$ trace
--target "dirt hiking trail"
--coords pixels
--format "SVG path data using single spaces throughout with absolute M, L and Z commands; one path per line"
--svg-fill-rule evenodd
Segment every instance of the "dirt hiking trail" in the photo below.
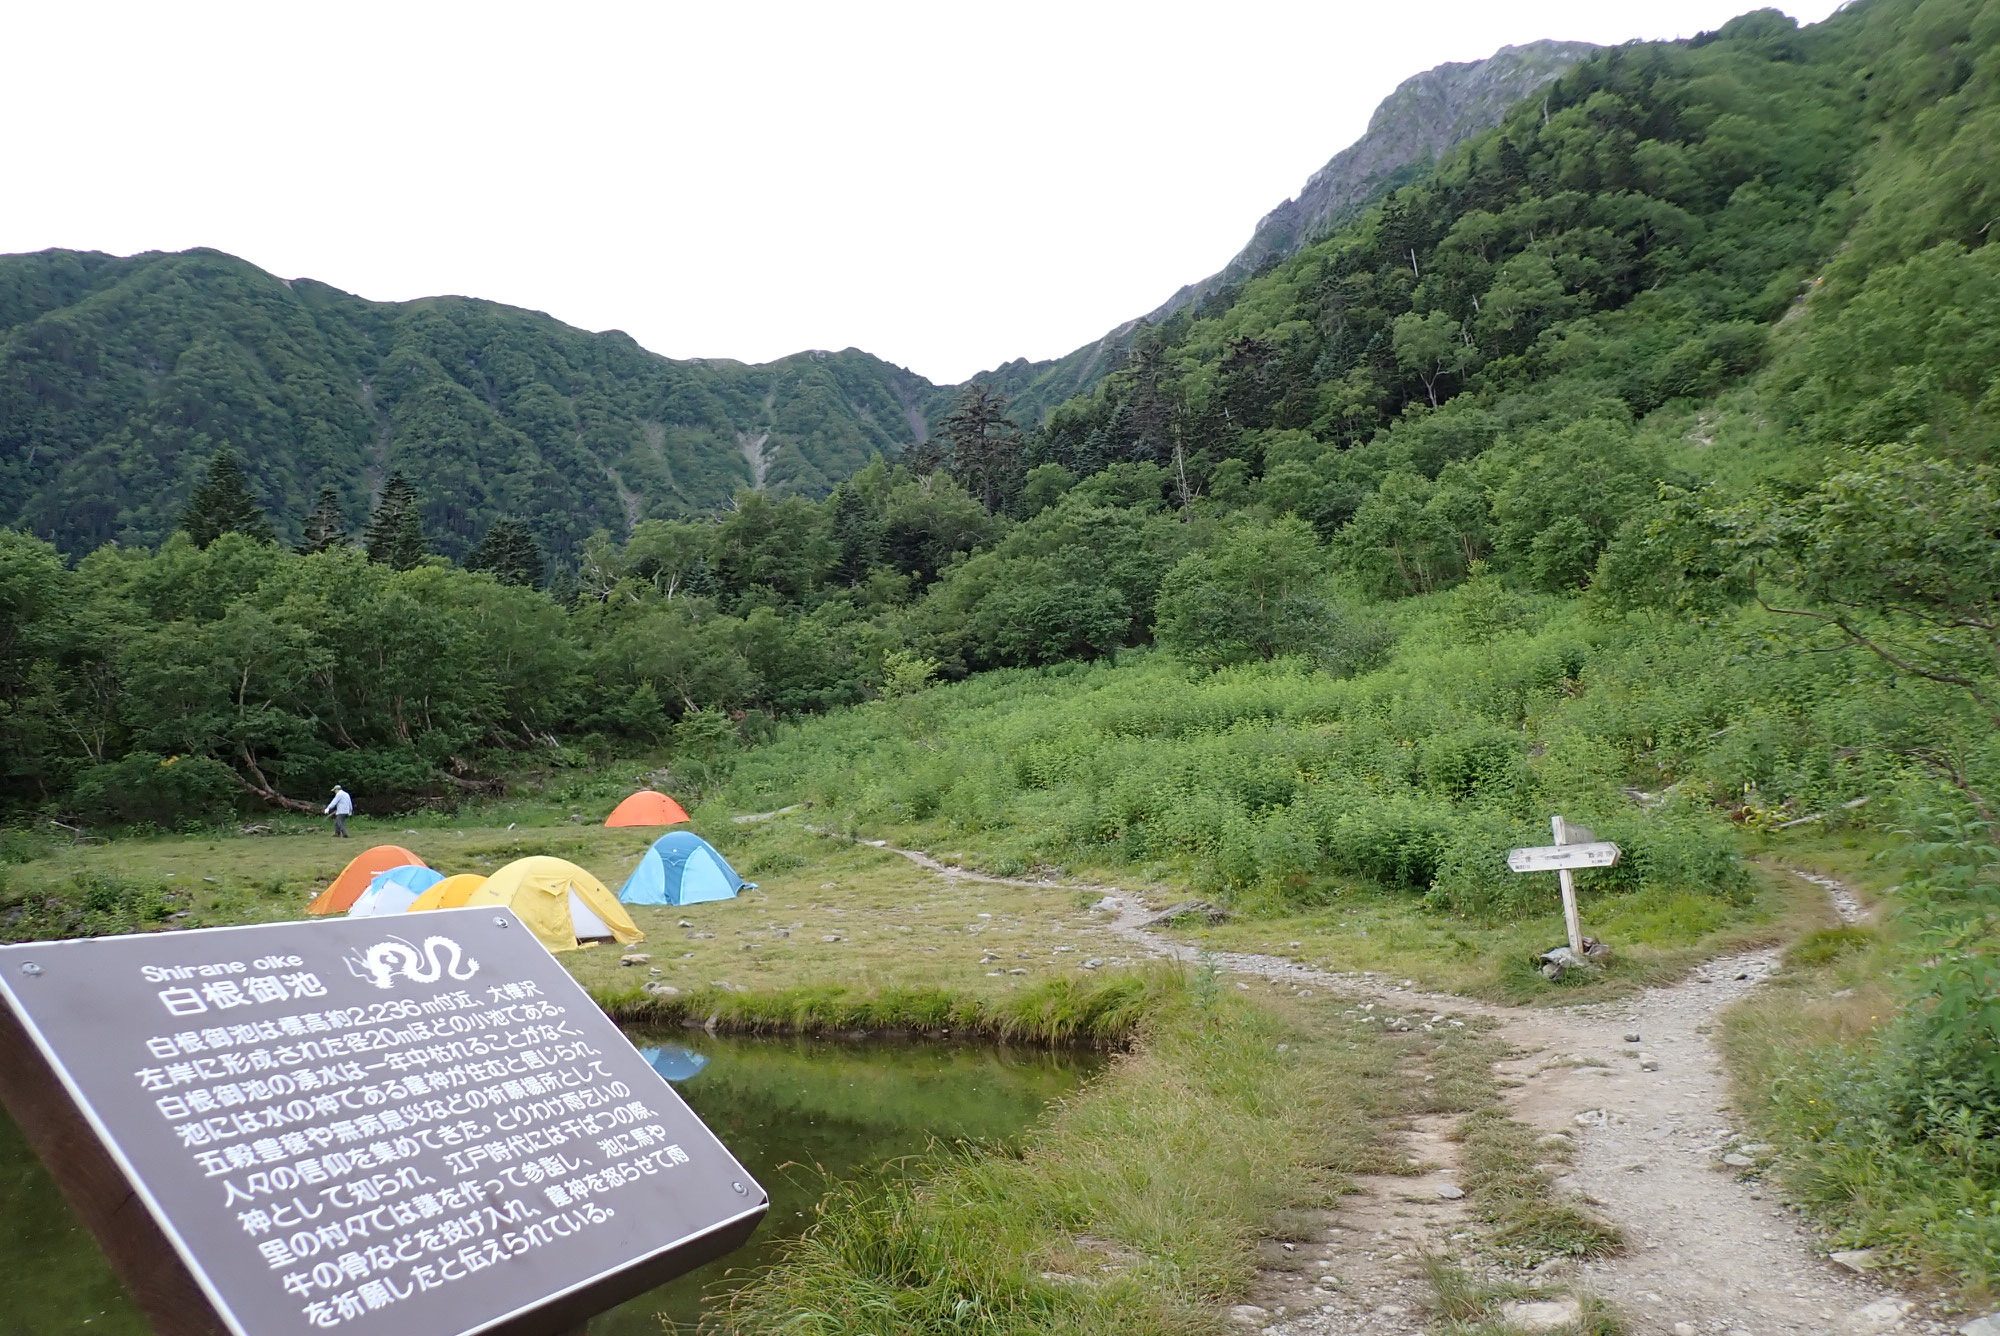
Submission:
M 1544 1263 L 1527 1282 L 1571 1288 L 1609 1300 L 1636 1336 L 1930 1336 L 1951 1331 L 1953 1324 L 1919 1303 L 1828 1260 L 1814 1231 L 1749 1173 L 1769 1154 L 1733 1124 L 1722 1063 L 1711 1038 L 1723 1012 L 1778 970 L 1776 951 L 1756 951 L 1706 962 L 1678 983 L 1614 1002 L 1559 1008 L 1510 1007 L 1404 987 L 1380 975 L 1321 972 L 1275 956 L 1202 950 L 1147 930 L 1153 907 L 1114 886 L 1076 886 L 1103 895 L 1096 909 L 1112 916 L 1107 930 L 1145 956 L 1206 964 L 1296 991 L 1319 991 L 1390 1010 L 1421 1026 L 1483 1016 L 1512 1052 L 1496 1066 L 1511 1116 L 1543 1134 L 1543 1145 L 1574 1147 L 1567 1164 L 1552 1150 L 1553 1190 L 1575 1194 L 1627 1236 L 1623 1253 L 1594 1263 Z M 1230 1310 L 1233 1325 L 1273 1336 L 1414 1336 L 1436 1325 L 1420 1258 L 1427 1252 L 1491 1275 L 1461 1247 L 1479 1235 L 1456 1185 L 1458 1115 L 1415 1117 L 1401 1134 L 1410 1159 L 1437 1167 L 1421 1176 L 1363 1176 L 1309 1241 L 1265 1246 L 1266 1264 L 1249 1302 Z M 1052 884 L 983 874 L 877 841 L 866 841 L 948 878 L 1035 887 Z M 1516 1312 L 1517 1325 L 1563 1327 L 1579 1317 L 1577 1307 L 1552 1289 L 1551 1302 Z M 1846 923 L 1866 917 L 1858 897 L 1831 878 L 1796 873 L 1827 891 L 1831 912 Z

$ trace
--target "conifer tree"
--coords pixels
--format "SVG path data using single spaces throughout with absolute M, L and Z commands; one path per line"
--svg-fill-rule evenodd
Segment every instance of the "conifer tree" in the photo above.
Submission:
M 545 564 L 544 552 L 530 530 L 523 523 L 504 517 L 495 521 L 481 541 L 468 556 L 465 563 L 467 570 L 482 570 L 493 574 L 501 583 L 536 588 L 542 586 Z
M 983 382 L 974 381 L 963 390 L 951 412 L 938 421 L 938 434 L 947 457 L 946 467 L 991 513 L 1018 491 L 1022 460 L 1021 439 L 1016 425 L 1007 415 L 1009 405 L 1006 396 Z
M 313 510 L 305 521 L 302 541 L 296 550 L 308 555 L 347 545 L 350 536 L 335 487 L 328 485 L 321 487 Z
M 834 579 L 851 586 L 866 581 L 870 569 L 880 560 L 882 544 L 881 526 L 871 512 L 867 499 L 851 483 L 843 482 L 836 486 L 829 500 L 831 536 L 837 551 L 833 573 Z
M 422 561 L 428 550 L 423 532 L 419 498 L 415 488 L 399 469 L 388 480 L 375 506 L 364 534 L 363 544 L 370 559 L 387 564 L 397 570 L 411 569 Z
M 238 532 L 260 541 L 275 542 L 275 534 L 269 521 L 254 498 L 240 460 L 232 450 L 224 449 L 214 456 L 202 481 L 194 488 L 182 517 L 181 526 L 199 547 L 205 548 L 225 533 Z

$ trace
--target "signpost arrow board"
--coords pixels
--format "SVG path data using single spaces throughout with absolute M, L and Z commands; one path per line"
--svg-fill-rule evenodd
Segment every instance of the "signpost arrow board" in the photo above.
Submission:
M 1605 867 L 1616 865 L 1620 855 L 1619 845 L 1609 842 L 1594 842 L 1584 844 L 1520 848 L 1510 851 L 1508 857 L 1509 867 L 1516 872 L 1543 872 L 1567 869 Z
M 339 919 L 0 947 L 0 1093 L 162 1336 L 301 1336 L 336 1328 L 353 1336 L 550 1336 L 741 1245 L 767 1210 L 768 1196 L 509 910 L 442 910 L 397 920 Z

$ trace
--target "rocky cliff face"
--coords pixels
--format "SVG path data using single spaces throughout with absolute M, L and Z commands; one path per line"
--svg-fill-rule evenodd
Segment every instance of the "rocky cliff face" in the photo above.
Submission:
M 1455 145 L 1499 123 L 1507 109 L 1599 48 L 1589 43 L 1540 41 L 1503 48 L 1485 60 L 1441 65 L 1405 80 L 1378 106 L 1364 135 L 1311 176 L 1300 193 L 1263 216 L 1249 243 L 1222 271 L 1180 289 L 1144 319 L 1154 323 L 1256 273 L 1265 265 L 1290 256 L 1323 235 L 1379 195 L 1411 178 Z M 1038 422 L 1056 404 L 1091 387 L 1119 362 L 1140 322 L 1135 319 L 1066 357 L 1042 363 L 1012 362 L 982 376 L 1015 398 L 1016 419 Z
M 1368 202 L 1464 140 L 1499 123 L 1508 108 L 1599 48 L 1590 43 L 1542 41 L 1503 48 L 1483 61 L 1444 64 L 1405 80 L 1377 108 L 1364 135 L 1314 174 L 1296 198 L 1286 200 L 1261 219 L 1248 245 L 1219 273 L 1183 288 L 1147 318 L 1155 322 L 1224 285 L 1253 276 L 1264 264 L 1290 256 L 1331 229 Z

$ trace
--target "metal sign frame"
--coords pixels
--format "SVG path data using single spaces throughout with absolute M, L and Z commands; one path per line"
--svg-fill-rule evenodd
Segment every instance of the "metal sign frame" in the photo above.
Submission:
M 170 1209 L 107 1119 L 87 1085 L 64 1060 L 65 1042 L 37 1021 L 30 992 L 47 967 L 130 937 L 0 946 L 0 1096 L 159 1336 L 254 1336 L 203 1258 L 204 1248 L 184 1237 Z M 662 1115 L 708 1139 L 698 1152 L 722 1157 L 706 1167 L 732 1180 L 743 1207 L 683 1236 L 661 1238 L 657 1247 L 629 1255 L 499 1312 L 487 1312 L 451 1329 L 451 1336 L 553 1336 L 578 1330 L 588 1318 L 733 1250 L 747 1240 L 768 1209 L 768 1196 L 630 1045 L 560 964 L 543 952 L 536 975 L 589 1027 L 605 1026 L 653 1085 L 633 1088 L 668 1109 Z M 185 952 L 191 939 L 214 941 L 238 934 L 307 933 L 323 938 L 386 936 L 383 921 L 334 919 L 137 935 L 136 939 Z M 420 917 L 464 936 L 508 930 L 508 949 L 518 953 L 535 938 L 508 909 L 440 910 Z M 384 1314 L 388 1327 L 374 1322 L 353 1330 L 400 1333 L 412 1317 Z M 226 950 L 251 955 L 260 949 L 237 937 Z M 150 1016 L 134 1019 L 136 1027 L 156 1023 Z

